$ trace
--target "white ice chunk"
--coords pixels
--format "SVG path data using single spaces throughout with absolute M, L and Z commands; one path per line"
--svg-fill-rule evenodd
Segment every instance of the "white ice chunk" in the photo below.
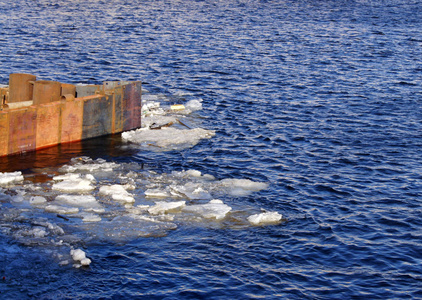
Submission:
M 97 201 L 95 197 L 91 195 L 72 195 L 64 194 L 56 197 L 55 200 L 57 202 L 64 203 L 73 206 L 78 206 L 86 208 L 101 208 L 101 204 Z
M 86 257 L 86 253 L 84 251 L 80 249 L 75 249 L 77 250 L 72 250 L 70 251 L 70 255 L 71 255 L 73 260 L 80 263 L 83 266 L 87 266 L 91 264 L 91 260 L 90 259 Z
M 225 204 L 220 200 L 216 199 L 209 201 L 209 203 L 200 205 L 193 205 L 184 207 L 183 210 L 184 212 L 188 212 L 200 215 L 205 218 L 207 218 L 219 220 L 223 219 L 232 209 L 231 207 Z
M 57 181 L 70 180 L 79 180 L 81 178 L 80 175 L 81 174 L 68 173 L 67 174 L 59 175 L 53 177 L 53 180 Z
M 82 219 L 82 221 L 85 222 L 100 222 L 102 220 L 100 216 L 96 214 L 90 213 L 83 213 L 82 215 L 81 213 Z
M 99 192 L 99 194 L 111 196 L 113 200 L 127 203 L 131 203 L 135 202 L 133 195 L 126 191 L 125 187 L 122 185 L 115 184 L 115 185 L 108 186 L 104 186 L 100 187 Z
M 196 99 L 188 101 L 185 105 L 186 108 L 192 111 L 202 110 L 202 105 L 201 100 L 197 100 Z
M 122 133 L 123 140 L 139 144 L 146 144 L 150 146 L 154 146 L 162 149 L 163 150 L 170 150 L 181 147 L 181 148 L 194 146 L 202 139 L 209 139 L 215 135 L 215 131 L 202 129 L 203 128 L 187 129 L 178 129 L 170 127 L 164 127 L 160 130 L 150 130 L 146 128 L 142 128 L 135 130 Z
M 47 202 L 46 198 L 45 198 L 41 196 L 32 196 L 29 201 L 31 205 L 43 204 L 43 203 Z
M 71 255 L 73 260 L 77 261 L 81 261 L 81 260 L 86 258 L 86 253 L 82 250 L 80 249 L 70 250 L 70 255 Z
M 263 182 L 255 182 L 248 179 L 224 179 L 220 181 L 221 185 L 226 188 L 228 193 L 234 196 L 246 196 L 252 193 L 253 192 L 259 191 L 268 187 L 268 184 Z
M 90 265 L 92 261 L 88 258 L 84 258 L 86 259 L 82 259 L 80 262 L 82 266 L 88 266 Z
M 191 170 L 187 170 L 186 172 L 189 176 L 196 177 L 201 177 L 201 172 L 197 170 L 189 169 Z
M 277 212 L 263 212 L 265 213 L 256 214 L 252 215 L 247 218 L 249 222 L 253 225 L 260 225 L 265 224 L 278 223 L 282 219 L 282 215 Z
M 170 202 L 159 201 L 161 202 L 156 202 L 156 204 L 150 208 L 148 210 L 149 213 L 155 215 L 162 214 L 166 213 L 170 211 L 176 211 L 181 209 L 186 206 L 185 205 L 186 202 L 184 201 Z
M 196 183 L 190 182 L 182 186 L 174 185 L 170 186 L 171 189 L 174 194 L 182 194 L 186 196 L 187 198 L 192 199 L 204 199 L 204 200 L 212 198 L 210 194 L 205 190 L 203 189 L 201 183 Z
M 14 172 L 6 172 L 4 173 L 0 172 L 0 186 L 14 183 L 23 181 L 24 179 L 22 172 L 18 171 Z
M 157 189 L 147 189 L 144 193 L 146 197 L 157 198 L 164 198 L 172 196 L 165 190 Z
M 69 178 L 57 183 L 53 184 L 52 189 L 55 190 L 66 192 L 86 192 L 91 191 L 95 189 L 95 186 L 91 185 L 92 181 L 88 179 L 84 179 L 79 176 L 69 176 Z M 74 175 L 76 174 L 72 174 L 70 175 Z

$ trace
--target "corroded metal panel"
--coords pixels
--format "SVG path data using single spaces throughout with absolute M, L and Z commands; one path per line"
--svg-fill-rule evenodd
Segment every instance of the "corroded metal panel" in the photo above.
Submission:
M 8 153 L 9 132 L 9 114 L 8 112 L 0 111 L 0 156 L 7 155 Z
M 82 138 L 83 139 L 91 138 L 113 133 L 112 132 L 112 96 L 108 95 L 99 95 L 95 96 L 90 96 L 82 98 L 84 102 L 83 115 Z
M 130 130 L 136 128 L 141 127 L 141 82 L 134 82 L 124 86 L 123 89 L 124 96 L 123 99 L 123 131 Z
M 61 108 L 61 143 L 77 141 L 82 140 L 83 109 L 83 100 L 79 99 L 76 99 L 72 101 L 62 101 Z
M 36 149 L 36 127 L 37 111 L 36 107 L 32 106 L 31 107 L 13 110 L 9 110 L 9 145 L 8 149 L 10 154 L 23 152 L 27 151 L 31 151 Z
M 37 113 L 36 144 L 37 149 L 54 145 L 60 143 L 60 115 L 61 103 L 58 101 L 48 104 L 44 104 L 37 106 Z
M 76 96 L 77 98 L 81 98 L 89 96 L 101 94 L 101 87 L 98 85 L 77 85 L 76 88 Z
M 122 108 L 123 102 L 122 103 L 123 95 L 123 88 L 121 87 L 117 87 L 114 91 L 114 114 L 113 133 L 118 133 L 123 131 L 123 106 Z

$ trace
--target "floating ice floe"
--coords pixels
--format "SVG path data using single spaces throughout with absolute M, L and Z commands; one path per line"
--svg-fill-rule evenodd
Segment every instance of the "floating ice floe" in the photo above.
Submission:
M 268 184 L 263 182 L 256 182 L 246 179 L 224 179 L 220 181 L 221 186 L 227 188 L 227 192 L 232 195 L 235 196 L 246 196 L 254 192 L 262 190 L 268 188 Z
M 277 223 L 281 221 L 282 217 L 282 215 L 277 212 L 263 212 L 265 213 L 255 214 L 250 216 L 246 219 L 253 225 L 261 225 L 273 223 Z
M 24 179 L 22 172 L 18 171 L 14 172 L 6 172 L 4 173 L 0 172 L 0 186 L 4 186 L 15 183 L 23 181 Z
M 133 195 L 128 192 L 127 191 L 124 186 L 115 184 L 116 185 L 106 186 L 101 186 L 99 190 L 99 194 L 111 196 L 113 200 L 126 203 L 131 203 L 135 202 Z
M 179 129 L 168 127 L 162 128 L 157 134 L 157 130 L 153 130 L 146 128 L 142 128 L 122 133 L 122 139 L 131 143 L 142 144 L 159 148 L 163 150 L 183 149 L 184 148 L 191 147 L 199 143 L 200 139 L 209 139 L 215 135 L 215 131 L 211 130 L 206 130 L 201 128 L 187 129 Z
M 188 101 L 185 105 L 186 108 L 192 111 L 195 111 L 202 110 L 202 99 L 195 99 Z
M 78 262 L 73 266 L 77 267 L 84 266 L 88 266 L 91 264 L 91 260 L 90 259 L 86 257 L 86 253 L 82 250 L 81 249 L 77 249 L 73 250 L 73 248 L 70 252 L 70 254 L 75 262 Z
M 198 200 L 203 199 L 203 200 L 210 199 L 212 198 L 211 194 L 203 188 L 201 184 L 199 183 L 197 183 L 189 182 L 182 186 L 180 185 L 174 185 L 170 186 L 173 195 L 184 196 L 192 200 L 194 199 Z
M 71 205 L 71 206 L 91 208 L 94 207 L 98 208 L 102 206 L 100 204 L 93 195 L 74 195 L 62 194 L 64 195 L 59 195 L 55 198 L 55 202 L 57 203 L 61 203 Z
M 184 207 L 186 202 L 185 201 L 167 202 L 159 201 L 161 202 L 156 202 L 155 205 L 148 209 L 148 212 L 153 215 L 163 214 L 168 212 L 172 212 L 179 211 Z
M 155 198 L 162 198 L 171 197 L 171 194 L 165 190 L 157 189 L 147 189 L 144 193 L 146 197 Z
M 221 220 L 225 218 L 226 216 L 232 209 L 231 207 L 223 203 L 224 202 L 218 199 L 214 199 L 209 202 L 210 203 L 198 205 L 193 205 L 187 206 L 183 208 L 183 212 L 187 212 L 195 214 L 204 217 L 202 218 Z
M 66 175 L 52 177 L 54 181 L 64 180 L 53 184 L 52 189 L 54 190 L 66 192 L 88 192 L 93 190 L 96 188 L 91 184 L 96 181 L 93 176 L 89 174 L 83 178 L 78 174 L 64 174 Z
M 45 197 L 39 196 L 32 196 L 29 201 L 31 203 L 29 204 L 35 205 L 42 204 L 47 202 L 47 199 Z

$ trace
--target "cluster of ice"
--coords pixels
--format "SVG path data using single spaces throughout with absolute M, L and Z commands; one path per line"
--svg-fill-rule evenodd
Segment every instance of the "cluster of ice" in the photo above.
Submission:
M 142 128 L 122 133 L 122 140 L 154 150 L 160 151 L 179 150 L 195 146 L 201 139 L 210 139 L 215 135 L 215 131 L 203 129 L 192 123 L 196 123 L 194 117 L 187 118 L 191 113 L 202 109 L 202 99 L 194 99 L 187 101 L 184 105 L 180 104 L 167 106 L 161 106 L 158 95 L 149 95 L 147 94 L 143 96 L 142 115 L 143 113 Z
M 14 172 L 6 172 L 4 173 L 0 172 L 0 186 L 4 186 L 15 183 L 23 181 L 24 179 L 22 172 L 18 171 Z
M 72 249 L 70 252 L 72 259 L 77 263 L 73 266 L 77 267 L 84 266 L 88 266 L 91 264 L 91 260 L 90 259 L 86 257 L 86 253 L 83 250 L 79 249 Z
M 212 175 L 195 170 L 174 171 L 169 173 L 158 173 L 137 164 L 119 164 L 83 157 L 74 159 L 69 163 L 58 170 L 52 170 L 51 181 L 40 183 L 31 183 L 20 178 L 12 184 L 0 190 L 0 201 L 2 205 L 0 213 L 0 223 L 9 224 L 0 228 L 4 233 L 11 235 L 21 242 L 28 245 L 50 245 L 74 250 L 87 243 L 97 241 L 123 243 L 140 237 L 161 236 L 177 228 L 179 224 L 191 226 L 242 227 L 278 224 L 283 217 L 276 212 L 255 213 L 260 210 L 233 203 L 236 199 L 267 188 L 269 184 L 245 179 L 228 178 L 219 180 Z M 88 265 L 90 261 L 80 251 L 72 250 L 72 256 L 76 266 Z M 62 260 L 59 264 L 66 265 L 66 261 Z M 16 172 L 15 177 L 22 175 Z

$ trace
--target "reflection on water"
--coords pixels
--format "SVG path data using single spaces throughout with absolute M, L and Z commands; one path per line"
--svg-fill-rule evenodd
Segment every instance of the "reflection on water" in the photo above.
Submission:
M 116 134 L 77 142 L 63 144 L 31 152 L 27 152 L 20 154 L 9 156 L 0 157 L 0 172 L 12 172 L 18 170 L 22 171 L 25 174 L 32 174 L 38 178 L 42 178 L 43 174 L 37 174 L 40 172 L 45 172 L 41 169 L 52 167 L 56 167 L 68 163 L 72 158 L 80 156 L 88 156 L 94 159 L 100 157 L 106 158 L 132 156 L 137 152 L 135 148 L 123 147 L 120 134 Z

